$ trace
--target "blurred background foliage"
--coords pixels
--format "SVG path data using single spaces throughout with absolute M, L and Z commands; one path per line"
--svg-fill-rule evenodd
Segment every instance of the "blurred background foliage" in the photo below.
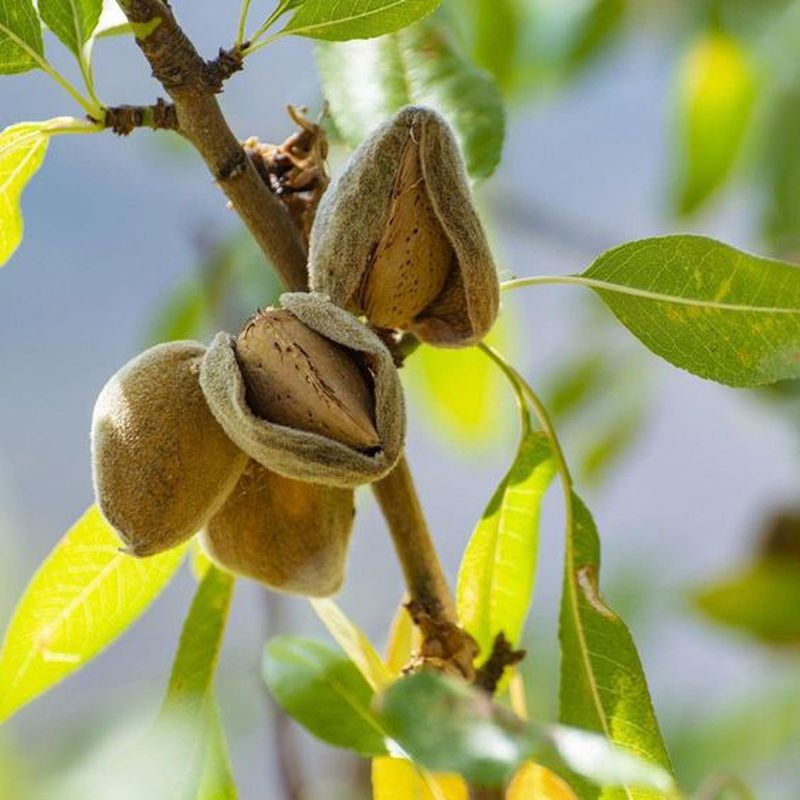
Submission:
M 800 1 L 788 0 L 446 0 L 433 18 L 383 40 L 322 46 L 317 53 L 323 87 L 332 107 L 326 123 L 333 146 L 333 169 L 375 122 L 406 102 L 433 102 L 454 122 L 469 161 L 490 233 L 504 213 L 501 187 L 482 182 L 495 167 L 502 139 L 502 100 L 510 114 L 539 105 L 584 80 L 630 38 L 653 29 L 667 37 L 673 53 L 674 76 L 671 94 L 651 100 L 668 108 L 669 142 L 662 156 L 671 179 L 662 204 L 674 227 L 701 226 L 706 213 L 744 187 L 755 196 L 761 251 L 790 259 L 800 256 Z M 715 770 L 740 773 L 757 786 L 764 775 L 785 774 L 800 793 L 800 717 L 800 521 L 793 509 L 776 509 L 752 533 L 752 557 L 731 570 L 677 590 L 686 598 L 682 613 L 729 631 L 758 652 L 779 652 L 798 668 L 764 692 L 746 692 L 718 718 L 701 720 L 680 707 L 663 709 L 665 727 L 678 773 L 687 786 L 698 786 Z M 616 334 L 607 314 L 590 297 L 572 320 L 577 347 L 537 377 L 566 441 L 581 481 L 601 488 L 645 434 L 658 378 L 640 347 Z M 234 329 L 245 316 L 277 299 L 281 289 L 248 237 L 196 235 L 197 266 L 192 277 L 174 287 L 142 331 L 142 343 L 187 338 L 204 339 L 220 327 Z M 497 445 L 498 407 L 509 399 L 503 378 L 477 349 L 449 354 L 423 346 L 403 369 L 413 408 L 428 408 L 423 425 L 446 448 L 479 453 Z M 85 719 L 86 731 L 52 736 L 45 753 L 20 753 L 8 739 L 0 740 L 0 798 L 79 798 L 81 770 L 104 772 L 108 720 Z M 610 243 L 575 224 L 514 207 L 517 222 L 569 249 L 598 250 Z M 553 656 L 541 652 L 541 642 L 554 642 L 555 631 L 538 629 L 535 649 L 523 666 L 534 713 L 551 716 Z M 284 779 L 285 798 L 367 797 L 366 776 L 344 756 L 336 778 L 319 788 L 310 774 L 301 793 Z M 623 617 L 651 618 L 661 606 L 646 578 L 633 573 L 613 575 L 617 585 L 610 590 Z M 785 420 L 787 436 L 797 435 L 800 410 L 800 384 L 789 383 L 747 394 L 742 403 L 760 403 Z M 525 357 L 530 345 L 512 301 L 490 338 L 509 358 Z M 367 93 L 351 82 L 354 64 L 389 64 L 378 81 L 371 72 L 361 76 L 380 90 Z M 456 119 L 462 91 L 478 92 L 487 117 Z M 3 571 L 10 558 L 0 558 L 0 610 L 8 609 L 12 599 Z M 391 65 L 403 64 L 413 79 L 399 88 Z M 505 263 L 501 240 L 497 249 L 506 277 L 525 266 Z M 514 428 L 508 420 L 501 435 L 510 443 Z M 282 599 L 271 598 L 272 613 L 277 620 Z M 8 548 L 14 536 L 2 536 L 0 546 Z M 173 162 L 173 168 L 192 166 L 189 160 Z M 114 722 L 123 732 L 132 722 Z M 278 719 L 278 737 L 288 736 Z

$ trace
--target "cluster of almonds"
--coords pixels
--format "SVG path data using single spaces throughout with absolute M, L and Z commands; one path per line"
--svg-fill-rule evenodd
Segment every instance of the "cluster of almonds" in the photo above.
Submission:
M 209 347 L 190 341 L 158 345 L 135 358 L 110 379 L 98 398 L 93 417 L 92 440 L 95 487 L 100 509 L 134 556 L 148 556 L 179 545 L 197 533 L 208 555 L 223 567 L 281 590 L 312 596 L 332 595 L 341 586 L 354 513 L 354 487 L 383 478 L 396 464 L 404 445 L 405 413 L 401 383 L 391 354 L 376 331 L 411 332 L 423 341 L 440 346 L 467 346 L 484 337 L 498 310 L 498 280 L 482 227 L 473 207 L 457 145 L 446 123 L 431 110 L 409 107 L 396 114 L 356 151 L 345 171 L 322 198 L 311 232 L 309 272 L 312 292 L 283 294 L 279 307 L 258 312 L 236 337 L 219 332 Z

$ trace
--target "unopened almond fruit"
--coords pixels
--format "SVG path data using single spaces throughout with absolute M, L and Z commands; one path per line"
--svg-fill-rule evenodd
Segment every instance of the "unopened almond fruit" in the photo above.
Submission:
M 328 295 L 334 303 L 365 317 L 374 327 L 410 331 L 429 344 L 454 347 L 474 344 L 486 334 L 496 318 L 499 304 L 499 284 L 496 269 L 481 223 L 474 207 L 457 143 L 447 123 L 435 111 L 420 107 L 406 107 L 377 130 L 355 151 L 345 170 L 321 199 L 311 236 L 309 271 L 312 289 Z
M 353 490 L 302 482 L 279 475 L 251 460 L 225 504 L 208 522 L 200 537 L 202 546 L 213 560 L 234 573 L 255 579 L 276 590 L 316 597 L 329 596 L 337 592 L 342 584 L 354 513 Z
M 130 555 L 149 556 L 181 544 L 199 530 L 224 502 L 246 466 L 247 456 L 230 440 L 209 409 L 199 384 L 199 368 L 206 347 L 193 342 L 176 342 L 152 347 L 128 363 L 107 382 L 96 402 L 92 424 L 92 449 L 95 492 L 101 512 L 122 538 Z

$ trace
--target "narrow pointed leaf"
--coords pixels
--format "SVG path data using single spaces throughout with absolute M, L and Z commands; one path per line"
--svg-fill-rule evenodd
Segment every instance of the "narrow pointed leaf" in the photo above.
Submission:
M 453 127 L 471 177 L 475 179 L 489 176 L 499 163 L 504 138 L 505 114 L 500 92 L 489 74 L 476 68 L 459 50 L 439 20 L 432 19 L 395 34 L 371 41 L 332 45 L 320 44 L 317 48 L 317 60 L 323 86 L 337 130 L 351 147 L 357 146 L 363 138 L 395 111 L 409 104 L 429 106 L 442 114 Z
M 279 636 L 272 639 L 266 647 L 263 669 L 265 682 L 281 707 L 317 737 L 335 746 L 353 750 L 363 755 L 386 755 L 385 732 L 372 711 L 373 690 L 352 662 L 338 651 L 318 642 L 291 636 Z
M 752 386 L 800 376 L 800 269 L 792 264 L 750 255 L 709 238 L 690 235 L 673 235 L 628 243 L 602 254 L 578 279 L 593 288 L 623 324 L 652 351 L 673 364 L 699 376 L 734 386 Z
M 42 19 L 47 26 L 76 56 L 80 58 L 84 46 L 91 37 L 99 21 L 103 7 L 103 0 L 38 0 L 38 8 Z
M 398 608 L 390 628 L 389 639 L 386 649 L 386 657 L 385 662 L 390 674 L 393 678 L 400 676 L 403 670 L 411 662 L 412 654 L 421 647 L 421 633 L 418 627 L 414 624 L 404 601 Z
M 23 230 L 23 222 L 20 205 L 21 194 L 28 182 L 42 164 L 50 138 L 44 130 L 45 123 L 21 123 L 7 128 L 0 135 L 0 267 L 7 262 L 22 240 Z
M 44 52 L 41 25 L 32 0 L 0 0 L 0 74 L 20 73 L 41 66 Z
M 536 569 L 539 539 L 539 520 L 542 501 L 556 471 L 548 439 L 539 431 L 528 431 L 521 442 L 513 465 L 497 489 L 475 530 L 467 547 L 459 572 L 457 592 L 459 620 L 476 639 L 484 656 L 489 655 L 495 637 L 502 632 L 514 646 L 519 643 L 532 598 Z
M 205 756 L 200 786 L 195 800 L 237 800 L 238 794 L 236 788 L 226 741 L 217 702 L 212 698 L 209 704 L 207 719 L 207 732 Z
M 318 39 L 338 41 L 376 37 L 396 31 L 432 13 L 442 0 L 304 0 L 284 28 L 281 34 L 292 34 Z
M 571 507 L 571 518 L 567 533 L 564 583 L 560 616 L 561 661 L 560 676 L 560 719 L 564 724 L 598 733 L 670 775 L 671 767 L 654 712 L 642 666 L 631 635 L 624 623 L 603 601 L 599 592 L 600 551 L 598 534 L 590 512 L 573 492 Z M 662 795 L 628 786 L 614 791 L 599 790 L 576 777 L 575 786 L 581 798 L 588 800 L 654 800 Z
M 233 594 L 234 577 L 212 565 L 205 573 L 199 585 L 184 624 L 172 670 L 165 700 L 159 718 L 159 724 L 164 730 L 177 721 L 185 730 L 175 754 L 176 768 L 163 778 L 175 797 L 200 797 L 214 785 L 229 786 L 224 769 L 224 740 L 214 697 L 213 683 Z
M 380 691 L 391 682 L 391 676 L 385 664 L 363 631 L 348 618 L 335 602 L 329 599 L 317 599 L 309 598 L 310 603 L 333 637 L 362 674 L 374 691 Z
M 184 548 L 178 548 L 147 559 L 137 559 L 121 553 L 118 536 L 93 506 L 71 529 L 43 563 L 27 588 L 12 617 L 0 655 L 0 721 L 4 720 L 34 698 L 83 666 L 129 627 L 168 584 L 183 558 Z
M 430 775 L 407 759 L 384 757 L 373 759 L 372 766 L 372 778 L 373 800 L 468 800 L 468 789 L 463 779 L 456 775 Z
M 756 82 L 753 68 L 742 44 L 734 38 L 721 32 L 704 33 L 692 44 L 683 61 L 679 78 L 678 125 L 680 145 L 675 204 L 679 213 L 688 214 L 694 212 L 725 182 L 737 159 L 751 115 L 756 95 Z

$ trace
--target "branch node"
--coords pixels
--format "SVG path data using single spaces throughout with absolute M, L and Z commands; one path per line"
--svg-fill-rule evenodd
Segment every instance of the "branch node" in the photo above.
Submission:
M 237 72 L 244 69 L 244 59 L 242 52 L 244 45 L 233 47 L 229 49 L 220 48 L 216 58 L 205 63 L 205 79 L 210 90 L 216 94 L 222 92 L 224 82 Z
M 502 678 L 506 668 L 515 665 L 523 660 L 526 654 L 525 650 L 515 650 L 502 631 L 495 638 L 491 653 L 485 663 L 477 670 L 474 680 L 475 685 L 491 694 L 495 692 Z
M 125 104 L 105 108 L 102 122 L 104 126 L 120 136 L 128 136 L 135 128 L 146 127 L 154 129 L 160 129 L 177 130 L 179 126 L 175 107 L 173 103 L 168 103 L 162 98 L 158 98 L 157 103 L 147 106 L 129 105 Z

